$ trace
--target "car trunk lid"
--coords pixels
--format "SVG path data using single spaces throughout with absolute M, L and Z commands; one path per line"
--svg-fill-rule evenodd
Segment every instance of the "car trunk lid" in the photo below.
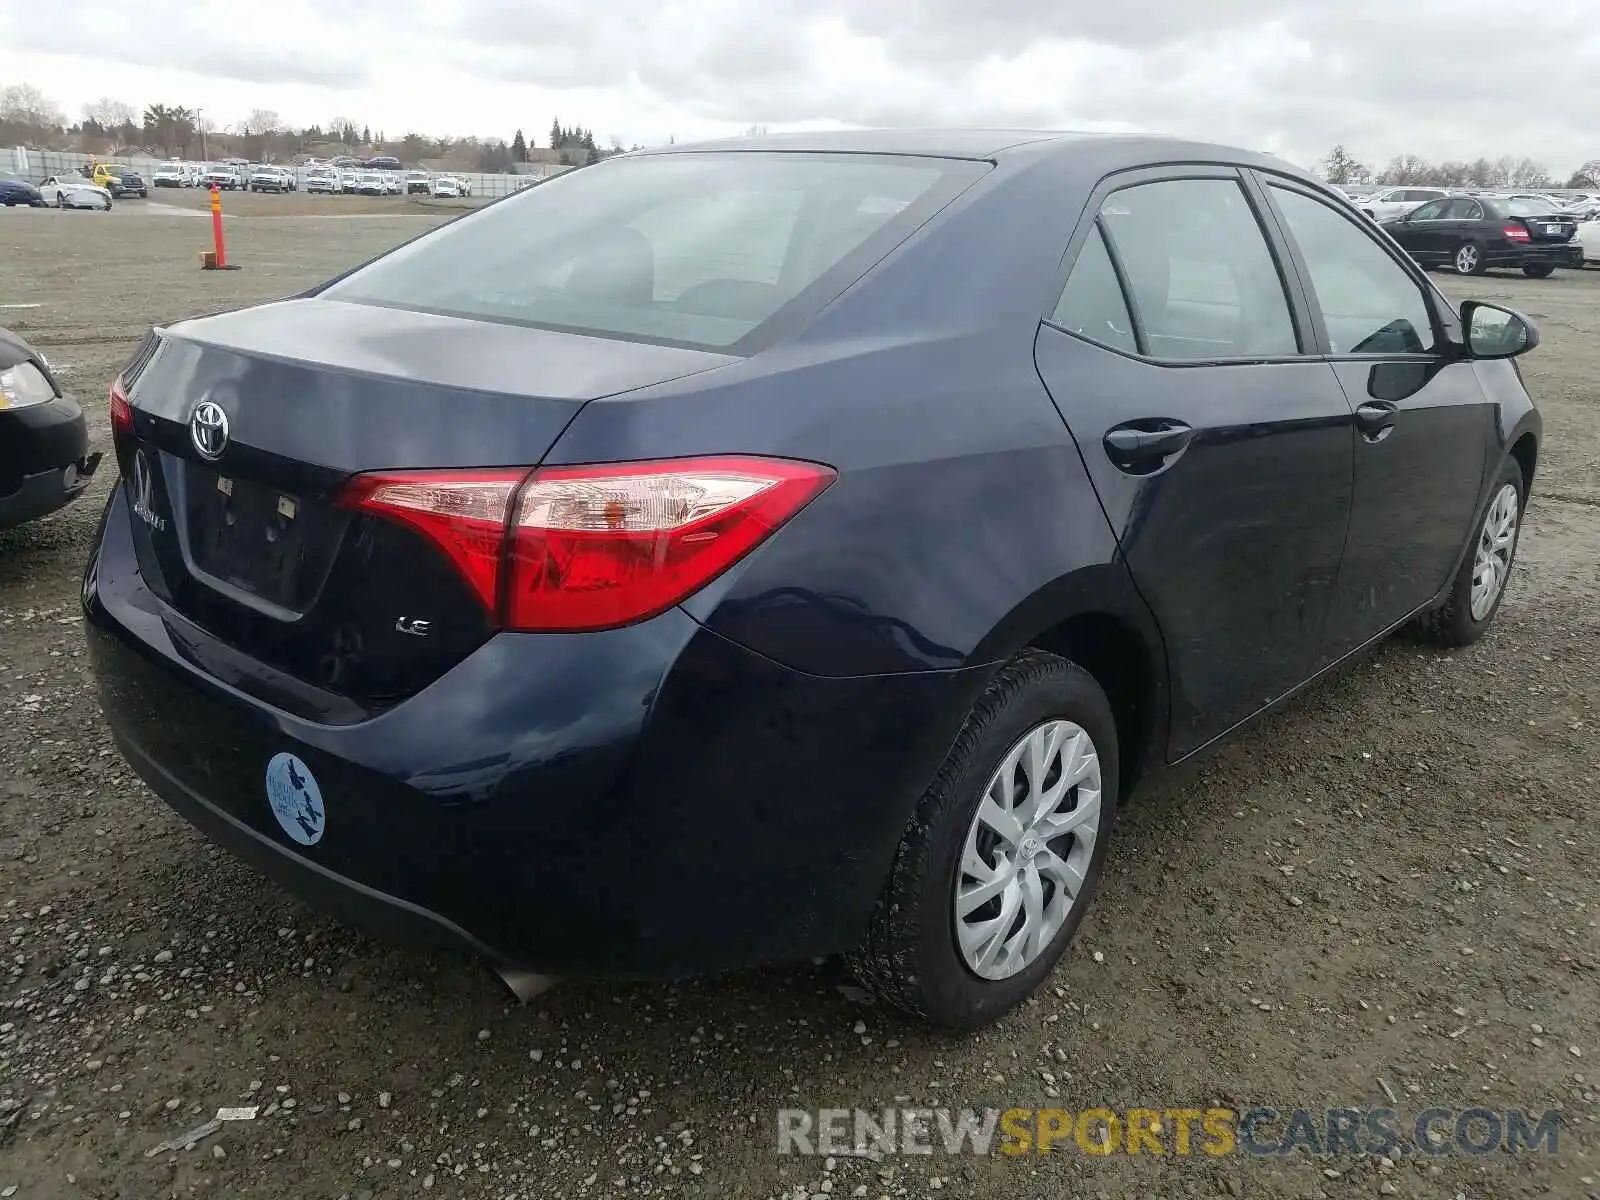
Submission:
M 123 372 L 133 418 L 118 446 L 142 576 L 157 595 L 205 631 L 272 668 L 371 707 L 381 707 L 424 687 L 492 634 L 494 618 L 442 554 L 419 535 L 395 523 L 343 506 L 339 498 L 353 474 L 383 469 L 533 468 L 586 401 L 716 367 L 731 360 L 713 353 L 617 341 L 307 297 L 186 323 L 152 338 Z

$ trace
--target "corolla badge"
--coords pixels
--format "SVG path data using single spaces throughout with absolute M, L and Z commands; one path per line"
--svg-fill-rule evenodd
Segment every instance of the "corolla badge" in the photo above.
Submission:
M 134 456 L 131 481 L 133 497 L 132 508 L 134 514 L 158 532 L 164 532 L 167 524 L 166 519 L 155 512 L 153 505 L 153 475 L 149 460 L 143 451 L 137 451 Z
M 209 399 L 198 404 L 191 414 L 190 423 L 191 440 L 199 453 L 207 459 L 215 460 L 221 456 L 228 444 L 230 434 L 227 415 L 220 405 Z

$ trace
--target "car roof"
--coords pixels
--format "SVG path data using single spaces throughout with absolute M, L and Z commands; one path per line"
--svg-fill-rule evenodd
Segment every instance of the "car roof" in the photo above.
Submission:
M 1223 163 L 1274 171 L 1303 179 L 1312 178 L 1304 170 L 1274 154 L 1218 144 L 1191 141 L 1167 135 L 1111 132 L 959 128 L 951 129 L 896 129 L 798 132 L 670 145 L 630 153 L 627 158 L 678 153 L 772 151 L 922 156 L 1021 164 L 1047 158 L 1071 162 L 1073 172 L 1106 172 L 1167 163 Z
M 915 155 L 982 160 L 992 159 L 1007 150 L 1043 142 L 1057 143 L 1129 136 L 1086 132 L 1012 129 L 958 128 L 950 129 L 880 129 L 797 132 L 711 140 L 652 148 L 639 153 L 678 153 L 717 150 L 831 152 Z

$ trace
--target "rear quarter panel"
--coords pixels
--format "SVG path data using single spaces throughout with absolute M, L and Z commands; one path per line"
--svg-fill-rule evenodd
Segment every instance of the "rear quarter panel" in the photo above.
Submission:
M 773 539 L 682 606 L 708 627 L 787 666 L 818 675 L 841 676 L 957 668 L 1003 658 L 1070 610 L 1070 603 L 1110 591 L 1105 579 L 1123 576 L 1113 539 L 1075 446 L 1035 371 L 1031 346 L 1090 181 L 1065 178 L 1055 163 L 1042 159 L 998 169 L 959 198 L 835 300 L 795 339 L 696 380 L 589 404 L 546 460 L 575 463 L 715 453 L 769 454 L 826 463 L 839 471 L 837 481 Z

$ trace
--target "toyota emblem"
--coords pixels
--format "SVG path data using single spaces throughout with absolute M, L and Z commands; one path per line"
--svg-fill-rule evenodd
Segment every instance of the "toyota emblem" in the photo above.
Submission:
M 229 440 L 229 423 L 225 412 L 217 403 L 207 400 L 197 405 L 191 414 L 190 425 L 191 440 L 198 452 L 205 458 L 214 460 L 220 457 L 226 448 Z

